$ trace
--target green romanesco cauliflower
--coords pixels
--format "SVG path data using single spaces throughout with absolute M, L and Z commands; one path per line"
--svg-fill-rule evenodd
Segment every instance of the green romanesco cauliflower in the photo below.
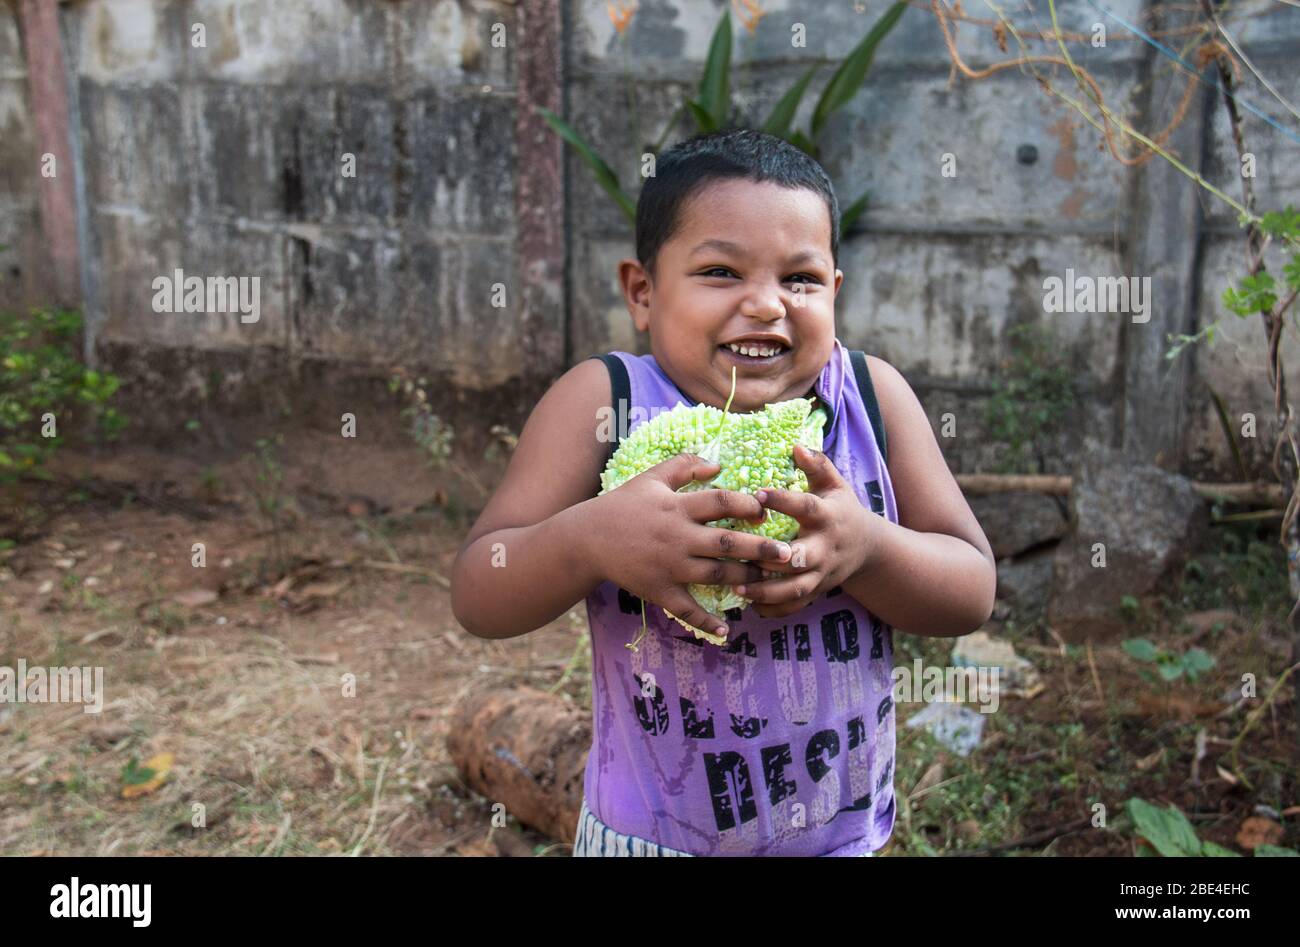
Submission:
M 716 487 L 752 494 L 763 488 L 807 491 L 807 475 L 793 463 L 793 448 L 797 443 L 820 451 L 827 415 L 811 398 L 798 398 L 765 406 L 762 411 L 738 415 L 706 405 L 679 405 L 641 424 L 622 441 L 601 475 L 601 494 L 608 493 L 635 476 L 680 453 L 693 453 L 720 464 L 721 471 L 708 483 L 694 482 L 679 489 L 679 493 Z M 752 533 L 787 542 L 798 536 L 799 523 L 793 517 L 770 509 L 762 525 L 729 518 L 707 523 L 711 526 Z M 719 619 L 728 609 L 745 607 L 751 600 L 736 594 L 731 587 L 691 584 L 687 587 L 699 605 Z M 667 613 L 698 637 L 723 645 L 725 639 L 701 630 Z

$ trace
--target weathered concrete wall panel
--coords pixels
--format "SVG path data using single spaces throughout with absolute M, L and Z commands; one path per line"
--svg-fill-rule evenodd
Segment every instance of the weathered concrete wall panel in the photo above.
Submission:
M 417 360 L 465 397 L 516 383 L 539 371 L 527 356 L 539 323 L 524 328 L 520 243 L 520 170 L 521 66 L 530 50 L 524 11 L 546 16 L 547 5 L 467 0 L 84 0 L 61 5 L 85 176 L 85 222 L 92 263 L 87 313 L 106 353 L 153 347 L 263 359 L 269 350 L 291 367 L 319 359 L 373 367 Z M 1010 352 L 1008 331 L 1021 323 L 1053 327 L 1084 398 L 1055 454 L 1065 464 L 1086 435 L 1139 450 L 1146 439 L 1183 444 L 1181 462 L 1231 473 L 1204 382 L 1260 417 L 1260 449 L 1266 447 L 1271 417 L 1259 323 L 1224 313 L 1219 296 L 1246 268 L 1235 212 L 1156 159 L 1139 174 L 1123 168 L 1102 149 L 1098 131 L 1017 68 L 978 82 L 953 75 L 944 39 L 931 11 L 912 7 L 879 49 L 865 88 L 825 129 L 821 156 L 844 205 L 868 190 L 872 200 L 859 232 L 842 239 L 837 331 L 845 341 L 884 356 L 909 375 L 933 417 L 952 410 L 963 433 L 945 448 L 957 469 L 983 469 L 997 457 L 974 423 Z M 642 0 L 624 35 L 616 33 L 604 0 L 563 0 L 563 113 L 637 196 L 641 154 L 696 85 L 723 4 Z M 562 334 L 567 363 L 613 348 L 643 352 L 618 288 L 616 264 L 634 253 L 632 227 L 571 149 L 564 148 L 564 215 L 567 297 L 548 282 L 541 328 Z M 803 128 L 832 70 L 889 7 L 887 0 L 831 5 L 769 0 L 753 34 L 736 19 L 732 82 L 740 120 L 756 125 L 811 64 L 822 65 L 795 123 Z M 0 306 L 39 302 L 50 277 L 42 252 L 36 148 L 20 36 L 11 5 L 0 5 L 0 245 Z M 1164 127 L 1187 82 L 1152 48 L 1083 0 L 1061 0 L 1062 28 L 1087 37 L 1105 24 L 1106 44 L 1072 43 L 1071 52 L 1099 81 L 1108 105 L 1147 132 Z M 1046 313 L 1042 280 L 1069 271 L 1085 277 L 1150 276 L 1158 289 L 1150 324 L 1125 323 L 1123 314 Z M 179 269 L 191 276 L 260 277 L 259 320 L 242 324 L 237 313 L 155 313 L 153 280 Z M 1230 18 L 1235 37 L 1288 101 L 1300 101 L 1300 16 L 1282 3 L 1265 15 Z M 1234 199 L 1240 196 L 1239 166 L 1220 96 L 1202 85 L 1175 149 Z M 1245 126 L 1261 211 L 1300 203 L 1300 144 L 1246 111 Z M 964 61 L 978 69 L 1017 53 L 1016 37 L 995 35 L 992 12 L 980 7 L 953 34 Z M 1222 317 L 1223 339 L 1191 355 L 1194 373 L 1157 381 L 1166 331 L 1199 328 Z M 1284 109 L 1246 73 L 1241 96 L 1294 129 Z M 1107 6 L 1128 21 L 1152 28 L 1150 0 L 1113 0 Z M 1060 89 L 1083 99 L 1063 69 L 1049 72 Z M 1030 53 L 1056 54 L 1054 43 L 1034 41 Z M 1300 371 L 1291 345 L 1285 359 L 1291 379 Z M 956 159 L 956 177 L 942 174 L 945 153 Z M 668 143 L 695 130 L 680 119 Z M 1036 5 L 1034 23 L 1051 28 L 1045 9 Z
M 404 121 L 409 153 L 409 203 L 400 211 L 413 225 L 435 233 L 451 229 L 484 234 L 501 234 L 514 226 L 514 168 L 517 157 L 513 143 L 514 105 L 508 97 L 491 95 L 460 96 L 426 90 L 405 103 Z
M 495 387 L 527 371 L 517 358 L 519 328 L 494 301 L 520 296 L 513 249 L 516 105 L 509 86 L 518 43 L 511 4 L 419 3 L 376 4 L 326 0 L 308 3 L 202 0 L 186 3 L 100 1 L 64 8 L 65 23 L 73 42 L 87 164 L 88 210 L 102 276 L 96 337 L 103 342 L 243 349 L 265 345 L 282 347 L 289 356 L 379 363 L 414 359 L 470 388 Z M 190 277 L 259 277 L 261 314 L 257 323 L 241 323 L 238 313 L 153 313 L 153 280 L 178 268 Z
M 42 235 L 38 200 L 39 176 L 39 157 L 28 102 L 27 76 L 14 8 L 0 4 L 0 307 L 24 307 L 45 301 L 53 277 Z

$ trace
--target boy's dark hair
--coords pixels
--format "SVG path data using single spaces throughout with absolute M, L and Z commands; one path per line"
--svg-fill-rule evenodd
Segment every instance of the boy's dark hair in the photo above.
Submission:
M 754 129 L 740 128 L 697 135 L 671 147 L 656 157 L 655 175 L 645 178 L 636 207 L 636 250 L 639 263 L 653 276 L 659 250 L 677 231 L 683 207 L 689 199 L 709 184 L 719 180 L 744 178 L 757 182 L 771 182 L 789 188 L 805 188 L 822 195 L 830 215 L 832 263 L 838 269 L 839 207 L 829 176 L 816 160 L 785 140 Z

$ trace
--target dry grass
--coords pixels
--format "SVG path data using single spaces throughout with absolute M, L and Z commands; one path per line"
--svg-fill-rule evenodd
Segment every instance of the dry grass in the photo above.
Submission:
M 86 714 L 78 704 L 9 704 L 0 709 L 0 852 L 7 854 L 483 854 L 490 831 L 486 804 L 460 786 L 443 746 L 449 711 L 457 696 L 482 677 L 546 686 L 558 679 L 584 621 L 577 613 L 534 635 L 505 643 L 475 640 L 456 627 L 444 587 L 428 575 L 364 568 L 354 563 L 372 556 L 447 574 L 462 526 L 430 513 L 394 518 L 313 514 L 291 523 L 293 563 L 318 559 L 283 597 L 269 594 L 277 576 L 266 571 L 270 543 L 255 516 L 227 510 L 206 522 L 133 504 L 124 509 L 92 499 L 51 515 L 41 538 L 8 551 L 0 585 L 0 666 L 103 666 L 106 695 L 102 714 Z M 122 799 L 122 769 L 166 751 L 176 763 L 161 789 L 135 800 Z M 209 605 L 183 605 L 174 597 L 203 588 L 220 592 Z M 207 544 L 207 568 L 191 566 L 191 543 Z M 543 848 L 548 840 L 524 832 L 526 843 Z
M 117 455 L 84 467 L 119 483 L 78 500 L 70 491 L 31 487 L 18 501 L 41 511 L 40 525 L 0 558 L 0 664 L 103 666 L 107 693 L 103 713 L 93 716 L 72 705 L 0 704 L 0 854 L 424 855 L 568 854 L 568 849 L 521 827 L 492 831 L 490 804 L 461 785 L 444 749 L 449 715 L 457 697 L 484 679 L 549 688 L 565 678 L 560 692 L 584 704 L 590 687 L 580 607 L 539 632 L 501 643 L 477 640 L 458 630 L 443 583 L 466 525 L 464 515 L 419 503 L 433 488 L 402 477 L 403 504 L 357 494 L 385 486 L 333 460 L 286 470 L 285 569 L 271 568 L 272 539 L 249 498 L 222 485 L 241 482 L 237 468 L 205 469 L 172 457 Z M 920 705 L 900 706 L 895 784 L 901 805 L 890 854 L 952 853 L 994 846 L 1077 821 L 1101 801 L 1112 815 L 1110 829 L 1073 832 L 1026 848 L 1052 854 L 1128 854 L 1132 833 L 1116 815 L 1129 795 L 1172 802 L 1193 815 L 1204 836 L 1231 847 L 1238 827 L 1261 804 L 1280 810 L 1300 803 L 1293 762 L 1294 714 L 1288 695 L 1261 720 L 1240 749 L 1249 791 L 1217 772 L 1250 707 L 1223 705 L 1222 698 L 1249 671 L 1265 682 L 1286 664 L 1286 637 L 1275 617 L 1255 616 L 1232 600 L 1243 620 L 1191 634 L 1171 615 L 1139 615 L 1134 631 L 1179 651 L 1194 638 L 1219 659 L 1214 671 L 1196 683 L 1151 687 L 1117 644 L 1065 647 L 1037 629 L 1000 629 L 1041 671 L 1047 690 L 1033 700 L 1008 699 L 988 721 L 982 746 L 963 760 L 903 723 Z M 136 799 L 123 799 L 123 768 L 163 752 L 175 754 L 174 767 L 160 789 Z M 897 662 L 945 663 L 953 642 L 897 635 Z M 1181 711 L 1218 700 L 1225 712 L 1185 719 Z M 191 566 L 192 543 L 206 544 L 207 567 Z M 1286 846 L 1299 842 L 1295 817 L 1286 819 Z M 1215 573 L 1207 587 L 1232 590 L 1235 583 Z M 1197 764 L 1198 732 L 1208 752 Z

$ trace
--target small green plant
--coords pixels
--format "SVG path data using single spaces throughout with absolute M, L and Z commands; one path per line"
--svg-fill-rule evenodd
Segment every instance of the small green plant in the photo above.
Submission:
M 990 437 L 1006 446 L 997 463 L 996 473 L 1024 473 L 1033 465 L 1033 473 L 1044 470 L 1043 440 L 1059 431 L 1068 412 L 1076 400 L 1072 377 L 1060 343 L 1048 328 L 1031 323 L 1016 326 L 1007 333 L 1012 356 L 1006 361 L 984 408 L 984 421 Z
M 505 426 L 497 423 L 491 427 L 489 432 L 493 438 L 484 451 L 484 461 L 496 461 L 503 455 L 507 456 L 514 451 L 518 443 L 518 436 Z
M 120 776 L 122 784 L 127 786 L 142 785 L 149 782 L 156 774 L 155 770 L 142 765 L 137 757 L 132 757 L 122 769 Z
M 1126 813 L 1134 825 L 1137 837 L 1149 844 L 1137 847 L 1138 856 L 1191 857 L 1241 857 L 1238 853 L 1199 837 L 1188 818 L 1173 805 L 1161 808 L 1134 796 L 1125 802 Z M 1300 852 L 1274 845 L 1262 844 L 1253 849 L 1256 857 L 1298 857 Z
M 791 128 L 799 106 L 820 65 L 814 65 L 784 93 L 760 128 L 763 132 L 782 138 L 816 159 L 820 150 L 817 141 L 832 114 L 854 98 L 863 85 L 878 46 L 907 10 L 907 3 L 893 3 L 833 73 L 814 108 L 807 131 Z M 698 133 L 710 133 L 735 126 L 736 109 L 731 100 L 731 56 L 734 34 L 729 10 L 724 10 L 712 37 L 697 94 L 680 104 L 669 120 L 651 153 L 657 155 L 684 112 L 694 121 Z M 635 200 L 624 191 L 614 170 L 567 122 L 549 110 L 539 107 L 535 109 L 562 139 L 571 145 L 592 171 L 599 186 L 617 203 L 631 224 L 635 222 Z M 867 207 L 868 195 L 864 193 L 841 211 L 840 231 L 845 234 Z M 615 26 L 621 35 L 627 22 Z M 637 134 L 637 148 L 643 147 Z M 635 115 L 634 105 L 628 114 Z
M 1279 287 L 1277 280 L 1264 269 L 1240 277 L 1235 286 L 1229 285 L 1220 297 L 1224 307 L 1240 318 L 1273 313 L 1280 321 L 1300 293 L 1300 213 L 1289 204 L 1284 210 L 1267 212 L 1258 221 L 1258 230 L 1266 240 L 1276 240 L 1287 245 L 1290 251 L 1290 258 L 1282 267 L 1283 285 Z M 1165 354 L 1166 360 L 1173 360 L 1186 348 L 1204 339 L 1209 345 L 1214 343 L 1221 320 L 1216 320 L 1194 335 L 1168 334 L 1165 339 L 1172 344 Z M 1239 226 L 1247 226 L 1251 219 L 1244 215 L 1239 218 Z M 1279 307 L 1279 293 L 1286 290 Z
M 1219 522 L 1211 530 L 1211 547 L 1204 557 L 1191 560 L 1186 564 L 1181 592 L 1182 606 L 1189 611 L 1220 609 L 1241 610 L 1252 614 L 1285 613 L 1292 605 L 1287 586 L 1285 550 L 1276 542 L 1268 527 L 1256 522 Z
M 413 380 L 403 370 L 395 370 L 389 382 L 389 391 L 395 393 L 400 389 L 409 402 L 400 415 L 408 420 L 410 433 L 417 444 L 425 454 L 427 462 L 435 469 L 444 469 L 452 458 L 454 446 L 454 428 L 433 412 L 429 404 L 426 388 L 427 382 L 423 376 Z
M 1139 662 L 1155 664 L 1159 677 L 1168 683 L 1185 676 L 1189 681 L 1196 681 L 1201 674 L 1214 666 L 1216 662 L 1214 657 L 1198 647 L 1190 648 L 1181 654 L 1161 649 L 1146 638 L 1127 639 L 1121 644 L 1124 651 Z M 1142 667 L 1138 672 L 1146 681 L 1155 682 L 1155 676 Z
M 1242 277 L 1236 287 L 1228 287 L 1222 296 L 1223 305 L 1241 318 L 1270 312 L 1277 303 L 1279 287 L 1273 276 L 1266 271 L 1262 270 L 1255 274 Z M 1294 293 L 1300 292 L 1300 212 L 1288 204 L 1285 210 L 1264 213 L 1258 229 L 1269 237 L 1289 242 L 1293 250 L 1288 261 L 1283 267 L 1284 286 Z
M 141 619 L 144 624 L 155 628 L 165 635 L 171 635 L 183 630 L 189 624 L 186 614 L 180 610 L 164 603 L 152 603 L 141 610 Z
M 394 367 L 388 383 L 390 393 L 401 393 L 408 403 L 401 411 L 401 417 L 408 419 L 410 434 L 422 451 L 429 466 L 435 470 L 449 469 L 472 484 L 484 499 L 490 494 L 480 479 L 467 467 L 454 458 L 455 432 L 451 425 L 434 413 L 430 405 L 424 376 L 412 378 L 411 373 L 401 367 Z M 513 449 L 512 436 L 504 439 L 497 426 L 492 428 L 492 434 Z
M 215 466 L 209 464 L 204 466 L 201 473 L 201 484 L 203 489 L 208 496 L 215 498 L 218 494 L 222 484 L 221 478 L 217 473 Z
M 76 348 L 83 317 L 76 311 L 36 308 L 25 315 L 0 311 L 0 482 L 12 482 L 27 472 L 39 476 L 42 467 L 63 442 L 62 434 L 83 410 L 97 421 L 99 432 L 108 440 L 114 439 L 125 425 L 127 420 L 108 404 L 121 383 L 116 376 L 87 368 L 78 358 Z
M 254 453 L 247 455 L 254 463 L 254 479 L 248 486 L 259 514 L 267 524 L 272 540 L 274 564 L 278 574 L 287 568 L 284 539 L 284 512 L 286 504 L 283 489 L 284 471 L 278 454 L 283 444 L 283 434 L 276 434 L 273 438 L 261 437 L 256 440 Z

